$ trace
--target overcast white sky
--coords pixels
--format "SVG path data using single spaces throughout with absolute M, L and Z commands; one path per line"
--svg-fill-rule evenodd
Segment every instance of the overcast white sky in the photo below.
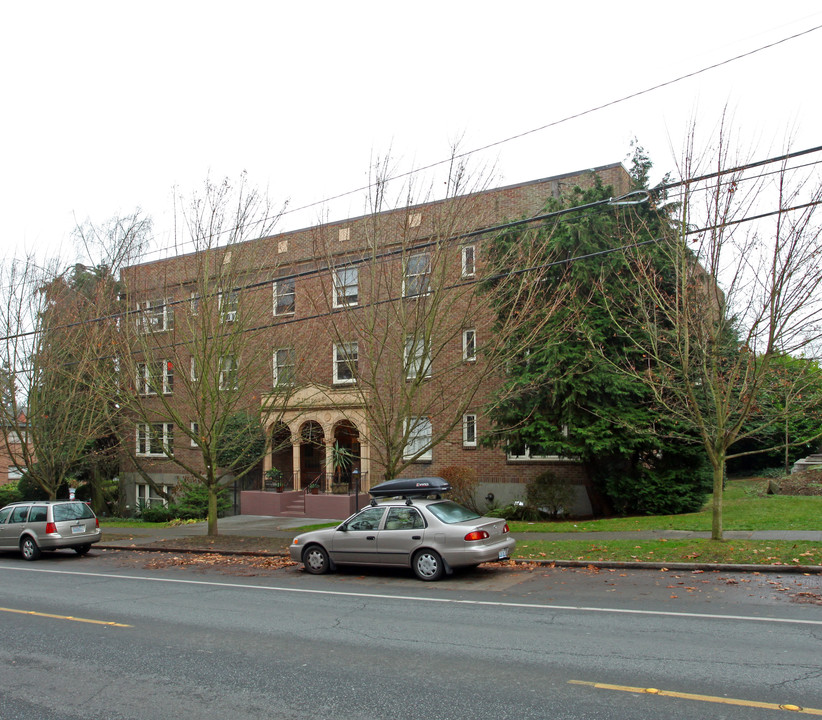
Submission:
M 455 138 L 468 150 L 523 133 L 822 25 L 822 6 L 817 0 L 692 2 L 685 4 L 590 2 L 366 2 L 160 1 L 137 2 L 4 2 L 0 14 L 0 60 L 3 102 L 0 117 L 0 256 L 62 251 L 70 259 L 70 236 L 76 220 L 102 221 L 140 206 L 154 218 L 159 243 L 169 242 L 172 188 L 187 194 L 207 178 L 237 177 L 245 169 L 252 184 L 268 189 L 273 201 L 299 207 L 364 185 L 371 156 L 393 152 L 401 172 L 445 158 Z M 822 95 L 819 88 L 822 29 L 672 85 L 477 154 L 474 163 L 496 166 L 497 184 L 508 184 L 623 160 L 635 135 L 650 153 L 660 173 L 673 168 L 672 153 L 680 150 L 690 117 L 711 128 L 727 103 L 734 115 L 735 126 L 756 158 L 779 153 L 790 135 L 795 150 L 822 144 Z M 355 194 L 326 208 L 331 220 L 364 212 L 363 195 Z M 282 218 L 281 230 L 312 225 L 323 210 L 318 207 Z

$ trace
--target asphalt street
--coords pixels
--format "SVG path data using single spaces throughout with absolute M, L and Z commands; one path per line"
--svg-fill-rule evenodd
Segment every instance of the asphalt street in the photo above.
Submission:
M 97 717 L 119 720 L 245 718 L 365 720 L 404 718 L 616 719 L 785 717 L 781 706 L 809 714 L 822 708 L 822 673 L 818 661 L 822 639 L 822 576 L 772 576 L 698 571 L 676 572 L 486 566 L 428 585 L 399 570 L 349 570 L 326 576 L 310 576 L 298 566 L 268 567 L 258 558 L 243 558 L 219 570 L 178 555 L 93 549 L 85 558 L 61 551 L 33 564 L 12 555 L 0 556 L 0 616 L 5 627 L 0 652 L 0 715 L 4 720 Z

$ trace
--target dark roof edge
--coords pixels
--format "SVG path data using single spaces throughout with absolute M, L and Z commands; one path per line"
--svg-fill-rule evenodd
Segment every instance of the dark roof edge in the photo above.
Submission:
M 587 173 L 596 173 L 620 167 L 628 173 L 622 162 L 617 162 L 532 180 L 480 190 L 455 197 L 469 197 L 506 191 L 511 189 L 560 181 L 565 178 L 581 176 Z M 446 202 L 453 198 L 444 198 L 411 205 L 401 206 L 380 211 L 376 214 L 388 214 L 430 206 Z M 198 254 L 196 250 L 169 257 L 135 263 L 122 270 L 127 270 L 180 259 Z M 312 225 L 251 239 L 243 242 L 251 243 L 259 240 L 275 238 L 304 233 L 319 226 Z M 360 221 L 373 215 L 373 213 L 364 214 L 321 223 L 321 227 L 334 227 Z M 229 245 L 217 245 L 212 250 L 226 249 Z

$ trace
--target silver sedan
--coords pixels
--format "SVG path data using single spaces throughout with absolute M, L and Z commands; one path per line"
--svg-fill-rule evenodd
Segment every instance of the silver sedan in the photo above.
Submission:
M 295 537 L 290 546 L 291 559 L 302 563 L 307 571 L 314 574 L 321 574 L 345 564 L 411 567 L 419 579 L 427 581 L 437 580 L 457 567 L 475 566 L 481 563 L 502 560 L 509 557 L 515 543 L 505 519 L 485 517 L 449 500 L 414 499 L 383 502 L 365 508 L 336 527 L 304 533 Z

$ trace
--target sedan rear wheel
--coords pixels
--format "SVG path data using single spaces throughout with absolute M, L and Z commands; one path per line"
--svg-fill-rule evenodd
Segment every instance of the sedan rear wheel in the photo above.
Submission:
M 418 578 L 424 581 L 434 581 L 438 580 L 442 577 L 444 570 L 444 564 L 441 557 L 436 551 L 425 549 L 417 552 L 414 556 L 412 562 L 412 566 L 415 573 Z
M 84 555 L 89 552 L 91 548 L 91 544 L 85 544 L 83 545 L 77 546 L 73 548 L 75 552 L 79 555 Z
M 311 545 L 304 551 L 302 560 L 306 571 L 312 574 L 323 574 L 328 572 L 330 565 L 329 558 L 326 550 L 318 545 Z
M 20 550 L 23 558 L 28 561 L 32 561 L 37 560 L 40 556 L 41 552 L 35 540 L 30 536 L 25 536 L 20 542 Z

